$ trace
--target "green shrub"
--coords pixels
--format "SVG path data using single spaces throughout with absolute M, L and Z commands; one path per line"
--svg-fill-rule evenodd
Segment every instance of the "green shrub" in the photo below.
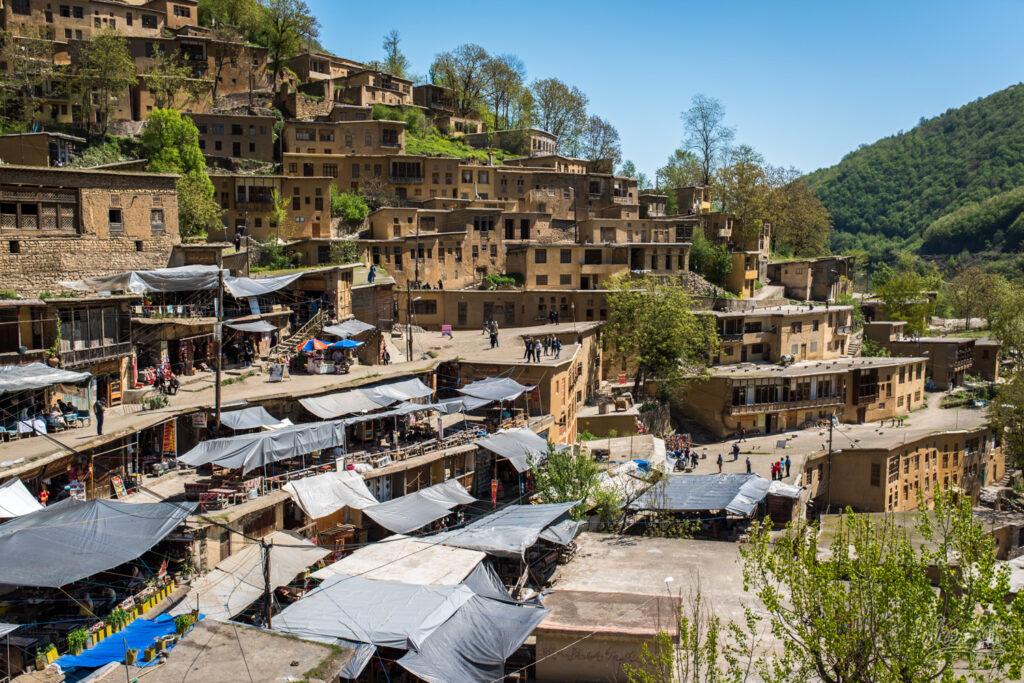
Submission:
M 358 224 L 363 222 L 370 212 L 369 206 L 362 194 L 357 191 L 341 193 L 331 184 L 330 189 L 331 217 L 340 218 L 351 224 Z
M 18 294 L 15 290 L 11 289 L 0 289 L 0 299 L 8 300 L 11 299 L 16 299 L 20 298 Z
M 357 263 L 361 261 L 362 254 L 360 249 L 355 241 L 347 240 L 332 242 L 330 250 L 330 264 L 342 264 Z
M 482 288 L 488 290 L 495 290 L 501 288 L 519 286 L 524 282 L 523 276 L 518 273 L 501 274 L 493 273 L 484 277 Z
M 275 240 L 271 239 L 262 244 L 258 262 L 258 267 L 265 270 L 282 270 L 299 266 L 302 257 L 296 253 L 290 254 L 286 253 L 284 247 Z
M 861 352 L 863 357 L 889 357 L 890 353 L 888 350 L 877 343 L 873 340 L 866 338 L 862 341 L 862 348 Z

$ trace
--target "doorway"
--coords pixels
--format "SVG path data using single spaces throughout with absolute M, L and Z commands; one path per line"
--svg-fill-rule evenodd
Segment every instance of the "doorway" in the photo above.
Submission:
M 773 415 L 767 414 L 765 417 L 765 433 L 767 434 L 772 433 L 773 429 Z

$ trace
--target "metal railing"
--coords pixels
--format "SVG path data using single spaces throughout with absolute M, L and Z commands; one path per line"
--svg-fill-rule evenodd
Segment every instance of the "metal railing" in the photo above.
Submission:
M 752 404 L 734 405 L 728 407 L 727 412 L 734 415 L 765 412 L 769 411 L 774 412 L 793 410 L 833 405 L 842 405 L 845 401 L 843 396 L 834 396 L 785 402 L 779 401 Z

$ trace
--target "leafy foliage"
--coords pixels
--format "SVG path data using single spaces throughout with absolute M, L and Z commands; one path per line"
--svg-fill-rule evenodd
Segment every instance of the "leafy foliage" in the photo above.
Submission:
M 634 395 L 639 397 L 648 379 L 657 379 L 660 388 L 670 392 L 679 388 L 688 380 L 705 372 L 709 361 L 708 349 L 717 347 L 718 339 L 711 317 L 694 315 L 693 301 L 680 285 L 649 277 L 632 280 L 629 276 L 620 276 L 609 280 L 607 297 L 609 313 L 602 341 L 616 363 L 636 367 Z
M 537 498 L 543 503 L 565 503 L 579 500 L 581 502 L 570 510 L 570 516 L 577 520 L 582 519 L 589 508 L 594 495 L 601 487 L 600 467 L 586 449 L 567 449 L 559 452 L 550 441 L 547 447 L 546 460 L 542 463 L 531 462 L 535 482 Z
M 261 0 L 257 17 L 250 31 L 250 38 L 267 49 L 267 56 L 273 76 L 275 89 L 277 84 L 277 79 L 287 61 L 296 55 L 306 45 L 317 38 L 319 34 L 319 24 L 303 0 Z
M 340 193 L 332 183 L 330 187 L 330 194 L 331 216 L 343 218 L 347 222 L 351 224 L 361 224 L 370 213 L 370 209 L 361 193 L 355 191 Z
M 1008 460 L 1007 464 L 1017 468 L 1024 466 L 1024 373 L 1018 368 L 1000 385 L 996 396 L 991 406 L 990 413 L 991 422 L 1002 441 L 1003 448 Z
M 930 293 L 939 290 L 940 281 L 938 273 L 934 265 L 926 266 L 917 262 L 909 255 L 905 255 L 896 270 L 885 265 L 873 276 L 873 285 L 877 296 L 882 300 L 884 310 L 889 319 L 906 321 L 906 331 L 913 334 L 924 335 L 935 309 L 935 302 Z
M 357 243 L 353 240 L 339 240 L 332 242 L 330 250 L 330 262 L 333 264 L 342 264 L 357 263 L 362 260 L 362 253 Z
M 493 290 L 510 287 L 521 286 L 524 280 L 523 276 L 518 273 L 503 274 L 495 273 L 489 273 L 482 279 L 482 289 L 489 290 Z
M 732 268 L 732 260 L 727 247 L 723 244 L 713 244 L 704 237 L 702 229 L 698 227 L 693 230 L 690 258 L 690 269 L 700 275 L 713 284 L 724 287 L 728 276 Z
M 860 247 L 877 242 L 905 248 L 924 235 L 928 251 L 935 253 L 958 253 L 962 248 L 977 249 L 986 243 L 1004 242 L 1008 249 L 1017 248 L 1021 236 L 1019 223 L 1010 235 L 1009 229 L 1020 212 L 1021 194 L 1012 191 L 1024 186 L 1024 164 L 1019 163 L 1019 151 L 1024 144 L 1024 86 L 1018 84 L 918 124 L 915 128 L 878 141 L 847 154 L 839 164 L 807 175 L 807 181 L 833 215 L 836 232 L 852 234 L 854 243 L 861 236 L 871 236 Z M 850 241 L 833 243 L 833 250 L 847 246 Z M 1005 193 L 1005 197 L 989 204 L 984 201 Z M 954 212 L 967 206 L 965 213 Z
M 79 53 L 72 57 L 73 69 L 69 86 L 72 98 L 79 103 L 84 120 L 91 126 L 95 118 L 93 114 L 98 113 L 102 123 L 102 132 L 107 133 L 110 115 L 114 108 L 117 97 L 137 82 L 136 69 L 126 38 L 115 30 L 109 28 L 93 35 L 91 40 L 75 46 Z
M 422 135 L 426 132 L 428 127 L 421 108 L 400 106 L 389 106 L 381 104 L 373 104 L 372 119 L 378 120 L 404 121 L 406 125 L 406 135 Z

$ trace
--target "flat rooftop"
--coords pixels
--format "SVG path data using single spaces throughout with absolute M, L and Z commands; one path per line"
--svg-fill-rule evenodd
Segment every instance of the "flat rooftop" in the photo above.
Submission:
M 744 605 L 755 602 L 756 597 L 742 593 L 743 580 L 737 544 L 703 540 L 655 538 L 585 532 L 575 539 L 579 550 L 570 563 L 558 567 L 552 586 L 556 592 L 573 591 L 655 596 L 686 595 L 698 587 L 712 610 L 726 620 L 742 621 Z
M 838 311 L 853 311 L 853 305 L 819 305 L 814 307 L 788 304 L 779 306 L 759 307 L 750 310 L 732 311 L 710 311 L 708 312 L 720 318 L 728 317 L 781 316 L 813 315 Z
M 661 596 L 641 595 L 633 593 L 557 590 L 543 599 L 544 607 L 551 611 L 538 626 L 538 630 L 652 637 L 661 631 L 672 633 L 678 625 L 676 617 L 677 601 L 666 594 Z
M 803 361 L 786 366 L 769 363 L 741 363 L 713 366 L 710 370 L 713 376 L 730 377 L 794 377 L 825 374 L 832 374 L 857 369 L 878 369 L 905 366 L 917 362 L 928 361 L 925 357 L 907 356 L 909 357 L 861 357 L 814 361 Z

